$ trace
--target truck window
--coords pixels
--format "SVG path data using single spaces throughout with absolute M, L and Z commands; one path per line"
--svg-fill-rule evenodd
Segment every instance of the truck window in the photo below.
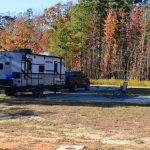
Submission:
M 39 72 L 44 72 L 45 68 L 45 66 L 43 65 L 39 65 Z
M 3 68 L 3 64 L 1 62 L 0 64 L 0 70 L 4 69 Z

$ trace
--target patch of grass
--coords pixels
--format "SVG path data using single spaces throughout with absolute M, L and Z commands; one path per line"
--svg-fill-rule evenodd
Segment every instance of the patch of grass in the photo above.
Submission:
M 12 119 L 14 120 L 1 120 L 0 122 L 0 126 L 4 126 L 8 128 L 11 127 L 15 128 L 15 127 L 19 129 L 24 127 L 24 124 L 22 123 L 17 119 Z
M 95 80 L 91 79 L 90 82 L 91 84 L 98 85 L 114 85 L 119 86 L 123 84 L 124 80 L 110 79 L 101 79 Z M 143 81 L 133 80 L 129 80 L 128 82 L 128 86 L 137 86 L 146 87 L 150 87 L 150 81 Z
M 129 82 L 129 86 L 137 86 L 150 87 L 150 81 L 140 81 L 134 80 L 130 80 Z

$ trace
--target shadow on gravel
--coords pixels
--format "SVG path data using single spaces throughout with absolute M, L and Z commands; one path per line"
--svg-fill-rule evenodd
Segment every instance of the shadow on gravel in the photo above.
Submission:
M 128 87 L 126 96 L 150 96 L 150 88 L 129 88 Z M 107 90 L 107 87 L 104 91 L 103 89 L 101 90 L 102 89 L 97 90 L 97 93 L 101 94 L 99 95 L 108 96 L 113 96 L 113 94 L 114 90 L 109 90 L 111 91 Z
M 150 96 L 150 88 L 130 88 L 127 90 L 127 94 L 133 96 L 131 95 L 136 96 Z
M 32 105 L 30 104 L 35 105 L 48 105 L 52 106 L 52 105 L 69 106 L 81 106 L 98 107 L 110 107 L 127 106 L 137 106 L 150 107 L 150 103 L 136 102 L 106 102 L 102 101 L 104 102 L 96 101 L 98 102 L 92 101 L 85 101 L 87 100 L 82 101 L 70 100 L 72 101 L 68 100 L 53 100 L 49 98 L 48 100 L 43 97 L 38 98 L 30 97 L 31 98 L 27 97 L 21 97 L 15 98 L 11 97 L 13 98 L 2 99 L 2 97 L 0 100 L 0 104 L 11 105 Z

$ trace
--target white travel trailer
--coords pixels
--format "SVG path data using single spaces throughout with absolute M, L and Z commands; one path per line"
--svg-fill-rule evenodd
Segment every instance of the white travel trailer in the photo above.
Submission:
M 50 90 L 55 92 L 59 89 L 64 87 L 65 83 L 65 74 L 64 59 L 61 57 L 52 56 L 41 54 L 33 54 L 31 50 L 29 49 L 19 49 L 21 50 L 5 51 L 0 51 L 0 89 L 5 90 L 5 94 L 8 95 L 14 95 L 18 92 L 28 91 L 32 91 L 35 94 L 39 94 L 43 93 L 43 90 Z

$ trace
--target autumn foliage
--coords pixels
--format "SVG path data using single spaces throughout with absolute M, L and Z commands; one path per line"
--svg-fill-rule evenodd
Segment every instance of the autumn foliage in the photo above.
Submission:
M 112 78 L 123 79 L 126 73 L 128 78 L 142 80 L 150 80 L 150 7 L 146 1 L 130 1 L 102 0 L 101 2 L 94 0 L 80 0 L 77 4 L 73 5 L 72 1 L 65 4 L 58 3 L 54 6 L 44 10 L 43 14 L 35 16 L 33 10 L 29 8 L 26 12 L 14 17 L 5 15 L 0 15 L 0 50 L 11 50 L 23 48 L 30 48 L 36 53 L 43 51 L 49 51 L 52 55 L 56 55 L 64 57 L 67 70 L 81 70 L 91 78 L 95 79 L 102 78 Z

